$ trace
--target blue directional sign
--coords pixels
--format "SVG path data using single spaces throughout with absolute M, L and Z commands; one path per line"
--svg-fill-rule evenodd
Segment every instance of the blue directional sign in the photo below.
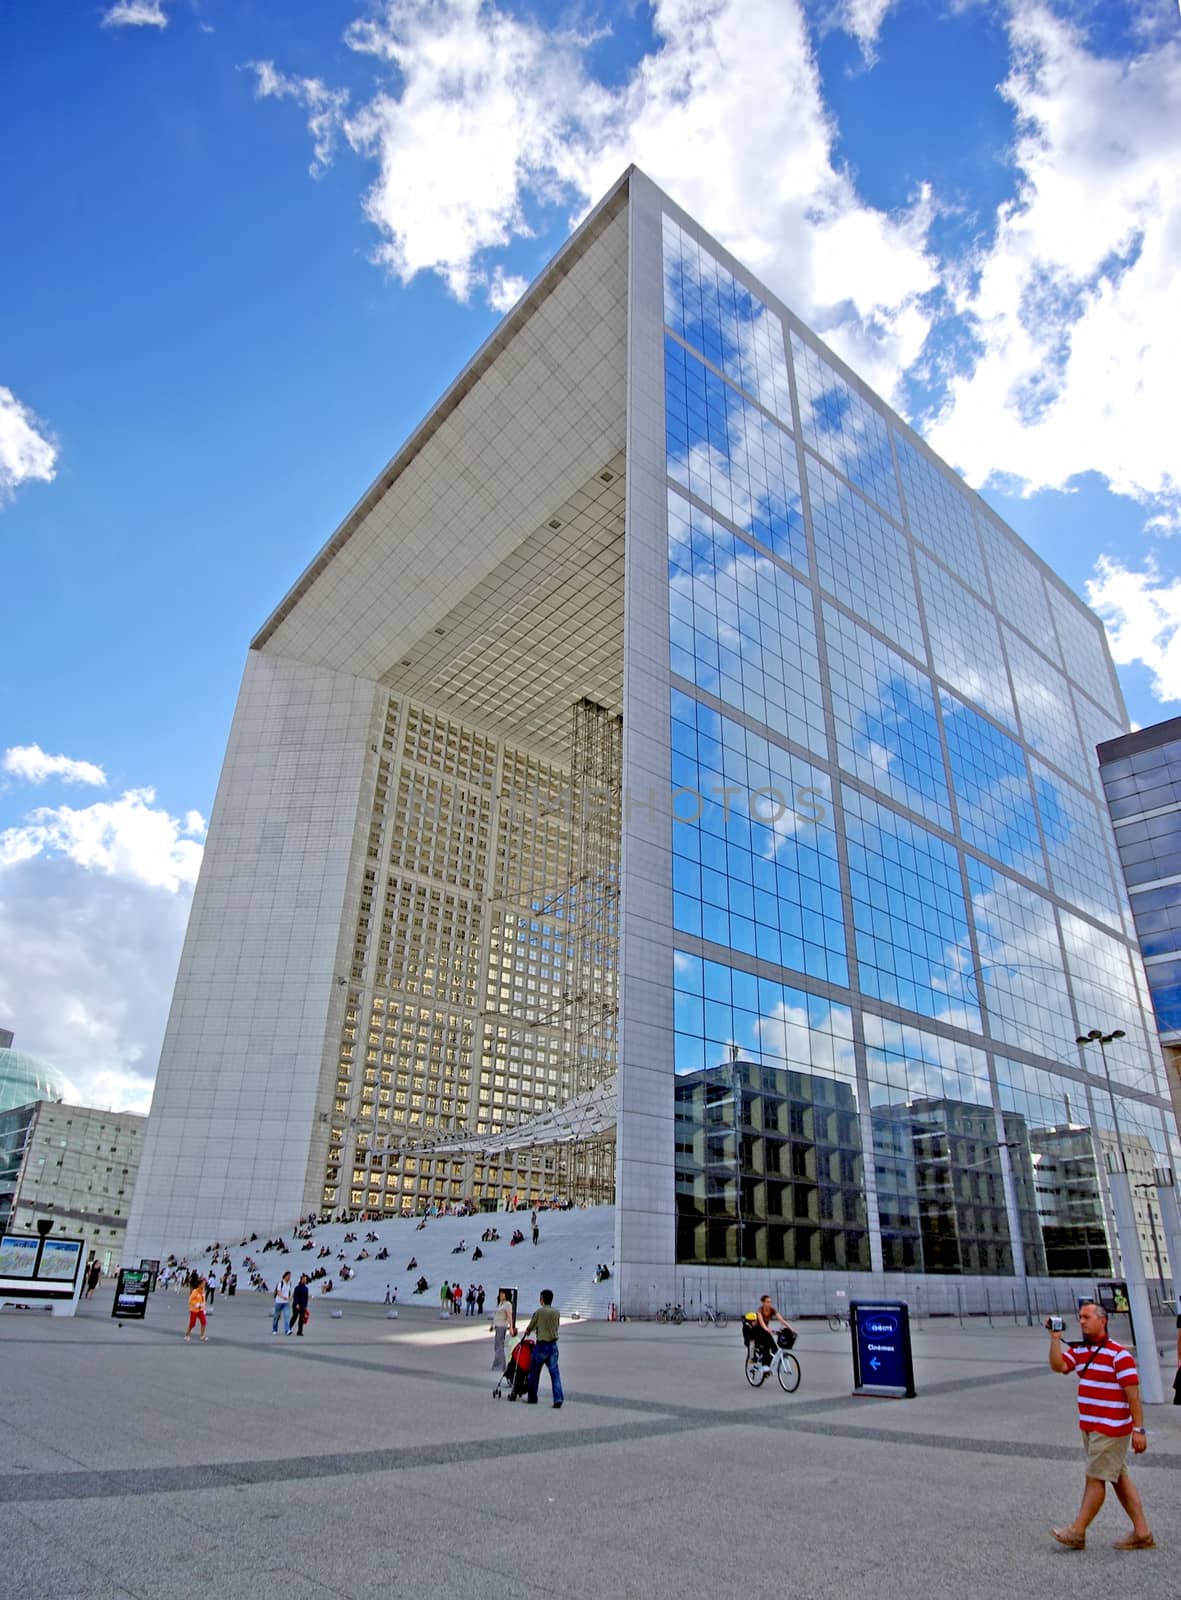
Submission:
M 854 1369 L 854 1394 L 898 1398 L 914 1398 L 915 1390 L 907 1304 L 900 1302 L 855 1302 L 849 1307 Z

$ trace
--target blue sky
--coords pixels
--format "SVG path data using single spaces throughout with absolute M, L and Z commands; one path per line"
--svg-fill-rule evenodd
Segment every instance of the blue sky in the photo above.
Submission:
M 1107 620 L 1134 722 L 1181 713 L 1181 487 L 1176 479 L 1177 256 L 1181 227 L 1181 27 L 1176 0 L 814 0 L 662 0 L 661 5 L 492 5 L 473 0 L 103 0 L 13 1 L 0 17 L 0 125 L 10 160 L 0 230 L 0 497 L 6 670 L 0 676 L 0 1021 L 100 1103 L 145 1105 L 245 650 L 253 631 L 522 287 L 631 159 L 745 260 L 907 415 Z

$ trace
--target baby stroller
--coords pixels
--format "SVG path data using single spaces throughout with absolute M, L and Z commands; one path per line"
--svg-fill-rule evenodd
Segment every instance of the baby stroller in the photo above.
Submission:
M 512 1402 L 527 1396 L 533 1341 L 522 1338 L 513 1349 L 504 1370 L 492 1392 L 494 1399 L 506 1398 Z M 502 1393 L 507 1385 L 507 1394 Z

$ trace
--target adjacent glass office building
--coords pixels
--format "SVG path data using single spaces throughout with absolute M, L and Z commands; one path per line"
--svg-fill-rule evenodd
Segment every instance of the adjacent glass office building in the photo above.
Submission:
M 1177 1133 L 1093 749 L 1127 724 L 1099 621 L 776 297 L 634 170 L 589 217 L 351 514 L 254 640 L 185 949 L 131 1228 L 138 1249 L 343 1204 L 404 1211 L 428 1199 L 564 1189 L 572 1199 L 614 1196 L 619 1297 L 634 1312 L 728 1269 L 733 1299 L 798 1272 L 796 1302 L 903 1274 L 935 1279 L 1084 1274 L 1113 1266 L 1102 1154 L 1114 1119 L 1162 1165 L 1174 1163 Z M 1074 1041 L 1094 1025 L 1124 1032 L 1104 1071 Z M 183 1131 L 226 1133 L 211 1184 Z
M 1103 784 L 1162 1044 L 1170 1062 L 1181 1062 L 1181 718 L 1175 718 L 1101 744 L 1098 753 Z M 1176 1097 L 1180 1080 L 1175 1069 L 1170 1082 Z

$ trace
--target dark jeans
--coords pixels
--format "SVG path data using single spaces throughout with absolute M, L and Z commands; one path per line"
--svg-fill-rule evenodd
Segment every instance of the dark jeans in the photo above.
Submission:
M 306 1315 L 306 1308 L 299 1307 L 295 1307 L 293 1311 L 293 1320 L 297 1336 L 302 1337 Z
M 764 1365 L 770 1365 L 774 1357 L 776 1346 L 773 1337 L 757 1326 L 752 1333 L 752 1342 L 755 1352 L 760 1358 Z
M 541 1369 L 546 1366 L 549 1370 L 553 1400 L 557 1405 L 563 1402 L 563 1393 L 559 1370 L 558 1351 L 558 1343 L 538 1341 L 534 1345 L 528 1377 L 528 1397 L 531 1402 L 537 1402 Z

